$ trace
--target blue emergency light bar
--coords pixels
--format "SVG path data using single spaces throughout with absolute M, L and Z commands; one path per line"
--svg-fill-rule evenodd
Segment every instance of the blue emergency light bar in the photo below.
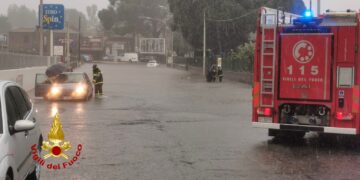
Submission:
M 321 18 L 309 17 L 311 18 L 307 17 L 299 17 L 301 18 L 294 19 L 293 22 L 294 26 L 311 27 L 317 26 L 321 23 L 323 19 Z
M 313 14 L 311 10 L 306 10 L 304 15 L 306 16 L 304 17 L 309 17 L 307 18 L 312 17 L 313 17 Z
M 305 11 L 304 16 L 297 18 L 293 20 L 293 27 L 290 27 L 284 28 L 284 33 L 326 33 L 330 32 L 330 29 L 326 27 L 320 27 L 320 25 L 323 20 L 323 18 L 317 17 L 313 17 L 313 12 L 309 9 Z

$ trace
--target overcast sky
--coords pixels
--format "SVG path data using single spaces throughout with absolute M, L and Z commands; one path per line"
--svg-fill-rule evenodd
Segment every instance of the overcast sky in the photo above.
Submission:
M 91 4 L 95 4 L 99 7 L 97 8 L 100 9 L 106 8 L 109 4 L 109 0 L 43 0 L 45 4 L 49 4 L 53 3 L 60 4 L 64 4 L 65 8 L 75 8 L 79 10 L 80 10 L 86 14 L 86 6 L 93 5 Z M 30 8 L 36 10 L 40 2 L 40 0 L 0 0 L 0 14 L 7 14 L 7 9 L 10 4 L 25 5 Z
M 86 6 L 93 4 L 97 4 L 99 10 L 107 7 L 110 1 L 106 0 L 44 0 L 44 3 L 55 3 L 64 4 L 66 8 L 75 8 L 80 10 L 85 13 L 86 13 Z M 337 10 L 344 10 L 348 9 L 359 10 L 360 8 L 360 0 L 321 0 L 322 2 L 322 11 L 325 11 L 326 9 Z M 1 4 L 0 5 L 0 14 L 5 14 L 7 13 L 7 9 L 10 4 L 25 5 L 32 9 L 37 9 L 38 4 L 40 0 L 0 0 Z M 316 8 L 316 4 L 317 0 L 313 0 L 313 5 L 315 10 Z M 308 5 L 310 0 L 304 0 L 305 4 Z
M 354 10 L 358 11 L 360 8 L 360 0 L 321 0 L 321 12 L 325 12 L 327 9 L 339 11 L 344 11 L 348 9 Z M 314 12 L 316 12 L 317 8 L 317 0 L 313 0 L 312 3 Z M 310 2 L 310 0 L 303 0 L 305 3 L 305 5 L 309 6 Z

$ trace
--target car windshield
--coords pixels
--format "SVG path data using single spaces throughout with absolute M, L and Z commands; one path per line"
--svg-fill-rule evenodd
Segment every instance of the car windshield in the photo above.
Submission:
M 156 61 L 154 60 L 150 60 L 149 63 L 156 63 Z
M 56 78 L 55 83 L 65 84 L 66 83 L 79 83 L 84 82 L 84 79 L 83 74 L 71 73 L 67 74 L 61 74 Z

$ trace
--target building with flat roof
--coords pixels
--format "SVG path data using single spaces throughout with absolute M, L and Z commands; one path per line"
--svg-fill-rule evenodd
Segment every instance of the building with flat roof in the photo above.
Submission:
M 9 52 L 19 53 L 32 54 L 39 54 L 40 44 L 39 42 L 40 38 L 40 34 L 39 29 L 35 28 L 19 28 L 13 30 L 9 32 L 8 41 L 8 48 Z M 68 30 L 64 29 L 65 30 L 53 30 L 53 40 L 54 46 L 63 46 L 64 50 L 63 52 L 66 52 L 66 42 Z M 78 55 L 78 39 L 79 33 L 75 30 L 69 27 L 70 43 L 70 54 L 74 55 Z M 44 55 L 49 57 L 50 53 L 50 30 L 44 30 Z

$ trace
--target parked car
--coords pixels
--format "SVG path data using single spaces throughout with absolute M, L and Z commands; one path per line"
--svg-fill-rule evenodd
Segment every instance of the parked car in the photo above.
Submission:
M 83 72 L 66 72 L 55 76 L 57 77 L 49 78 L 44 74 L 36 74 L 35 87 L 35 97 L 42 97 L 49 100 L 89 100 L 93 95 L 93 90 L 92 83 L 89 78 L 87 74 Z
M 17 180 L 19 179 L 36 180 L 40 178 L 40 171 L 41 165 L 34 161 L 32 157 L 32 146 L 36 145 L 38 151 L 38 155 L 40 155 L 43 138 L 36 118 L 36 112 L 34 106 L 31 102 L 27 93 L 20 87 L 16 83 L 7 81 L 0 81 L 0 149 L 0 180 Z
M 110 55 L 106 55 L 101 59 L 104 61 L 114 61 L 115 57 L 114 59 L 114 56 Z
M 82 57 L 82 59 L 86 62 L 90 62 L 94 60 L 92 56 L 87 54 L 83 54 Z
M 157 67 L 161 65 L 155 60 L 151 60 L 147 63 L 147 67 Z

